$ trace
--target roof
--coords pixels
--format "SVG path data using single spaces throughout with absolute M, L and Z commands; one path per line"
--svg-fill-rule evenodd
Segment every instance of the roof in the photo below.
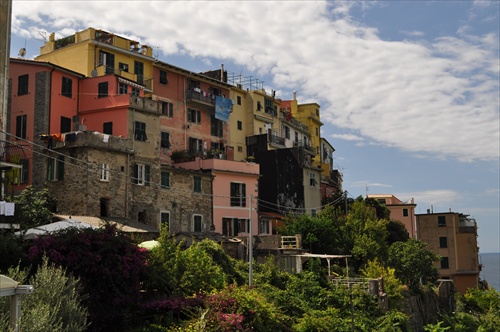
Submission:
M 155 227 L 148 225 L 135 221 L 125 219 L 117 218 L 107 218 L 103 219 L 98 217 L 84 216 L 61 215 L 55 214 L 54 217 L 63 220 L 71 219 L 80 221 L 101 228 L 108 224 L 115 225 L 119 231 L 130 233 L 159 233 L 160 231 Z

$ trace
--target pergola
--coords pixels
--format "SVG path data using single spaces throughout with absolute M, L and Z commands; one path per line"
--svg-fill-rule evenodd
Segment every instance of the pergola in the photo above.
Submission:
M 4 275 L 0 275 L 0 297 L 6 296 L 10 296 L 10 324 L 9 324 L 11 331 L 19 332 L 19 321 L 21 309 L 21 299 L 20 295 L 31 294 L 34 290 L 33 286 L 29 285 L 19 285 L 19 283 L 12 279 Z
M 349 273 L 348 258 L 352 257 L 352 255 L 337 255 L 319 254 L 315 254 L 306 253 L 297 256 L 312 258 L 323 258 L 327 260 L 328 268 L 328 274 L 330 277 L 331 273 L 331 269 L 330 260 L 333 259 L 345 259 L 347 275 L 347 278 L 349 278 Z

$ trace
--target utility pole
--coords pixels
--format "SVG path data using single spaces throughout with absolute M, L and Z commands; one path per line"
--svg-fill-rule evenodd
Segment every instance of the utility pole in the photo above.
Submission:
M 252 224 L 252 195 L 249 195 L 249 230 L 248 245 L 249 255 L 248 253 L 249 263 L 249 286 L 253 286 L 253 275 L 252 277 L 253 269 L 253 263 L 252 265 L 253 257 L 253 245 Z
M 345 214 L 347 217 L 348 211 L 348 207 L 347 194 L 347 190 L 344 191 L 345 207 Z

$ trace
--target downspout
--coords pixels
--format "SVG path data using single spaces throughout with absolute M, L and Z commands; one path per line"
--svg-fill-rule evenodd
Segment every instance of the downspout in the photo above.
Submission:
M 453 214 L 453 231 L 454 245 L 455 263 L 455 271 L 454 275 L 457 272 L 458 268 L 458 261 L 457 246 L 457 242 L 456 225 L 455 220 L 457 215 Z

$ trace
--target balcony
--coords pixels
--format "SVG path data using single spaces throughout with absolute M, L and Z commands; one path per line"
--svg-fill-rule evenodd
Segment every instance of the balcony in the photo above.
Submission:
M 160 104 L 159 102 L 154 100 L 137 96 L 130 95 L 130 107 L 140 111 L 147 112 L 159 115 L 161 115 L 161 111 Z
M 109 151 L 126 152 L 133 151 L 133 145 L 132 140 L 118 136 L 108 135 L 92 131 L 78 131 L 80 132 L 65 133 L 62 141 L 52 140 L 51 144 L 53 149 L 64 148 L 70 148 L 83 147 L 100 149 L 104 149 Z
M 187 90 L 186 90 L 185 94 L 186 100 L 186 102 L 194 106 L 200 107 L 200 106 L 205 108 L 208 109 L 214 109 L 215 105 L 215 95 L 205 92 L 198 88 Z
M 285 146 L 285 138 L 280 137 L 275 135 L 270 135 L 272 134 L 268 135 L 268 142 L 272 145 L 279 145 L 280 147 Z
M 310 144 L 307 144 L 303 142 L 298 141 L 300 142 L 294 142 L 294 147 L 299 147 L 304 149 L 304 151 L 312 155 L 314 155 L 316 154 L 314 149 L 313 148 Z
M 1 142 L 0 149 L 0 164 L 1 168 L 8 167 L 10 168 L 14 165 L 21 165 L 21 160 L 26 159 L 25 148 L 20 144 L 13 144 L 6 142 Z M 28 146 L 25 147 L 28 148 Z

